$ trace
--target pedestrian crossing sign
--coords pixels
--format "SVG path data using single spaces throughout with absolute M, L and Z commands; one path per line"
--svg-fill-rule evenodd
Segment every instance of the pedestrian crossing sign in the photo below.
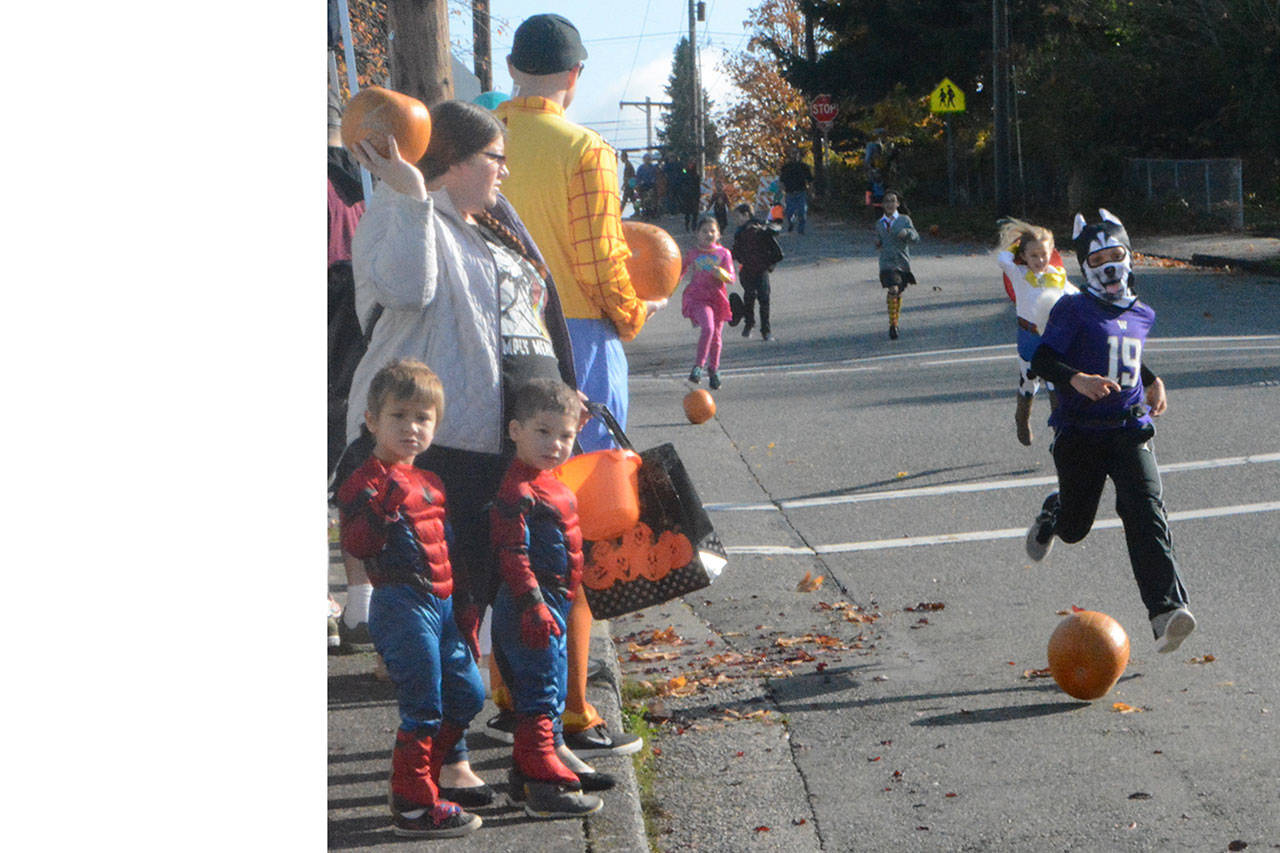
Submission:
M 948 78 L 944 78 L 930 95 L 930 111 L 935 113 L 965 112 L 965 98 L 963 90 L 952 83 Z

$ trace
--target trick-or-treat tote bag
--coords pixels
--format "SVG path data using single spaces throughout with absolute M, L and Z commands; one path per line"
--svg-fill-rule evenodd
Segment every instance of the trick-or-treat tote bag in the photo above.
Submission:
M 709 585 L 727 565 L 726 552 L 672 443 L 665 443 L 640 453 L 642 463 L 637 474 L 640 510 L 639 523 L 616 538 L 586 543 L 583 587 L 594 618 L 605 619 L 659 604 Z M 602 418 L 624 449 L 634 449 L 606 406 L 590 403 L 592 413 Z

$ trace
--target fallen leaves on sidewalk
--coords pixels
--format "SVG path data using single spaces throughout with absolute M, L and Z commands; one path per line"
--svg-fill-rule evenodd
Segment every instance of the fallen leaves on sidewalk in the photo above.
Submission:
M 811 576 L 811 572 L 807 571 L 804 576 L 797 585 L 796 592 L 812 592 L 816 591 L 821 587 L 825 577 L 824 575 L 819 575 L 815 578 Z
M 1212 654 L 1206 654 L 1199 657 L 1195 657 L 1188 660 L 1187 663 L 1192 664 L 1205 664 L 1210 663 L 1216 660 L 1216 657 Z
M 1112 710 L 1121 714 L 1138 713 L 1143 713 L 1146 709 L 1129 705 L 1123 702 L 1115 702 L 1112 706 Z
M 1051 677 L 1050 667 L 1045 667 L 1041 669 L 1028 669 L 1023 672 L 1022 677 L 1027 679 L 1046 678 Z

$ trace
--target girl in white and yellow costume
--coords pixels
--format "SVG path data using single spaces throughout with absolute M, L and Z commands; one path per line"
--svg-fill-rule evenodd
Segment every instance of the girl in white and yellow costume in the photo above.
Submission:
M 1000 224 L 997 261 L 1005 275 L 1006 287 L 1015 303 L 1017 319 L 1017 347 L 1020 364 L 1020 375 L 1015 424 L 1019 441 L 1029 447 L 1033 437 L 1029 420 L 1032 402 L 1042 382 L 1030 369 L 1030 360 L 1040 342 L 1040 338 L 1051 309 L 1062 295 L 1079 291 L 1068 281 L 1051 230 L 1016 219 L 1003 219 Z M 1054 392 L 1050 387 L 1051 406 Z

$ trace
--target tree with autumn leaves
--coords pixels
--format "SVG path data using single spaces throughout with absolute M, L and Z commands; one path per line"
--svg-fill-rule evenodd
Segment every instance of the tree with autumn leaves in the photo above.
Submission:
M 731 131 L 724 135 L 720 164 L 728 180 L 749 197 L 764 177 L 775 175 L 789 148 L 801 146 L 807 142 L 810 124 L 807 102 L 803 94 L 788 82 L 775 55 L 765 45 L 778 43 L 799 52 L 804 45 L 805 27 L 797 0 L 764 0 L 750 12 L 744 25 L 752 35 L 745 50 L 725 58 L 722 67 L 742 95 L 724 111 L 720 124 Z

